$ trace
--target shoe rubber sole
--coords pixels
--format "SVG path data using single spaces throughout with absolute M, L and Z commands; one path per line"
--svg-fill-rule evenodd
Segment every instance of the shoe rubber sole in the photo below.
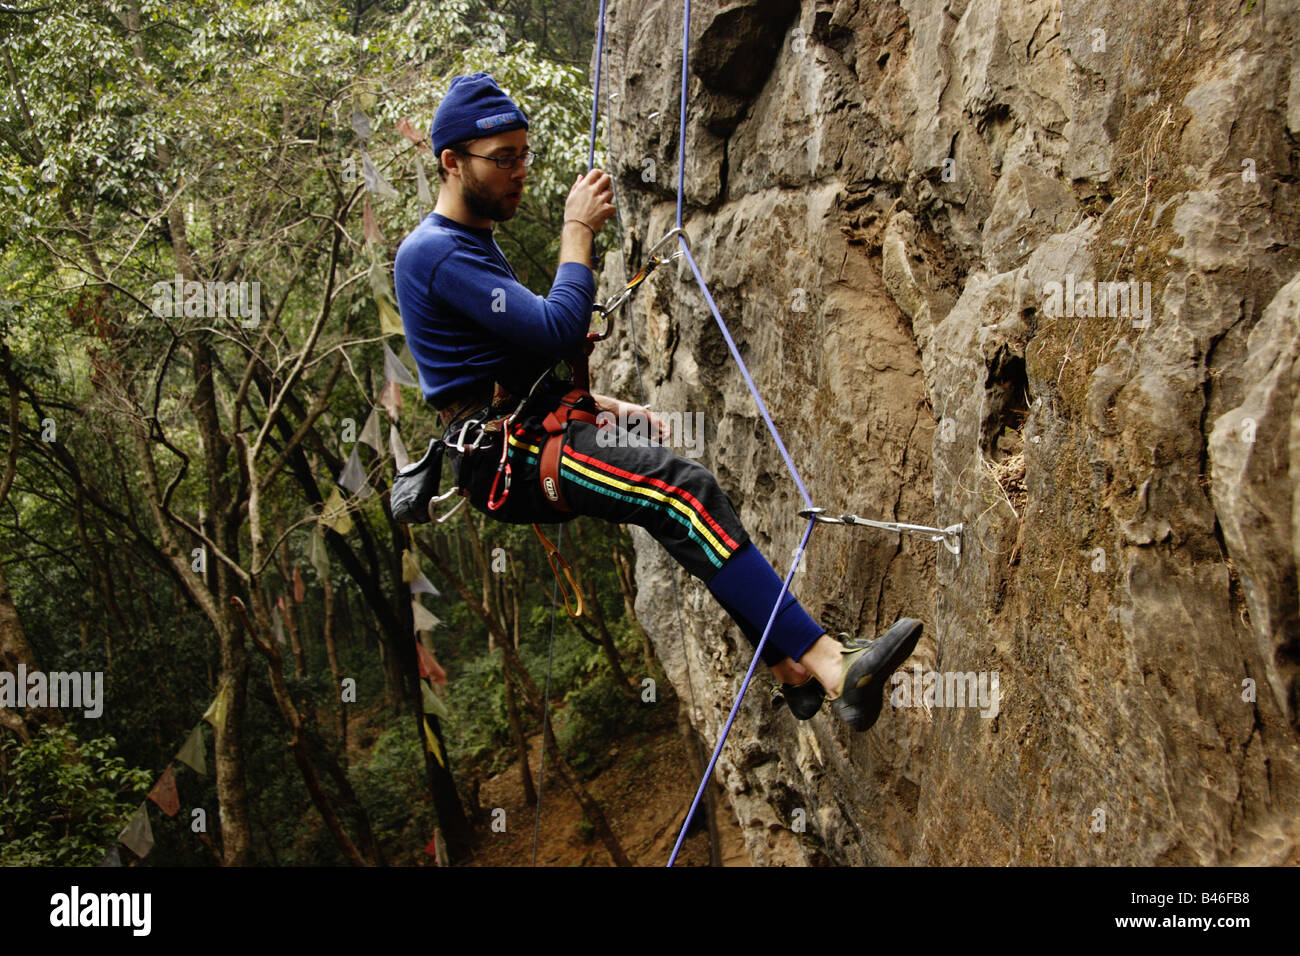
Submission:
M 809 720 L 818 713 L 825 697 L 825 691 L 815 677 L 811 677 L 801 685 L 782 684 L 780 689 L 781 695 L 795 718 L 799 720 Z

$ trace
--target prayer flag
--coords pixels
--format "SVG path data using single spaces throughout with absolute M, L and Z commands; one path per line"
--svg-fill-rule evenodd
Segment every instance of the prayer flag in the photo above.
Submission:
M 442 596 L 434 585 L 433 585 L 422 572 L 410 583 L 410 587 L 413 594 L 426 593 L 436 597 Z
M 390 447 L 395 460 L 396 466 L 399 470 L 405 467 L 410 463 L 410 457 L 403 443 L 396 425 L 390 425 Z
M 376 300 L 380 319 L 380 330 L 383 335 L 404 334 L 404 329 L 399 311 L 385 298 L 377 296 Z
M 429 684 L 422 680 L 420 683 L 424 713 L 433 713 L 441 719 L 446 719 L 451 716 L 450 711 L 445 702 L 434 692 Z
M 221 730 L 224 726 L 228 705 L 228 691 L 232 688 L 229 679 L 223 679 L 215 696 L 202 719 L 208 721 L 217 731 Z
M 420 642 L 416 640 L 419 677 L 428 678 L 436 683 L 447 684 L 447 676 L 434 657 L 431 651 Z
M 372 129 L 369 121 L 365 114 L 359 109 L 354 109 L 351 115 L 351 124 L 358 137 L 363 140 L 368 139 L 372 134 Z
M 322 581 L 328 577 L 329 571 L 329 564 L 328 549 L 325 543 L 323 533 L 319 525 L 314 528 L 311 540 L 309 555 L 309 559 L 318 576 Z
M 366 243 L 384 243 L 385 239 L 376 222 L 368 195 L 363 201 L 363 235 Z
M 175 759 L 180 760 L 201 775 L 206 775 L 205 747 L 201 728 L 202 720 L 193 729 L 186 742 L 176 754 Z
M 417 371 L 417 379 L 418 377 L 418 365 L 404 338 L 401 350 L 398 354 L 399 361 L 407 368 L 415 367 Z
M 383 453 L 382 441 L 379 428 L 378 411 L 373 407 L 358 438 L 358 442 L 367 444 L 377 452 Z
M 402 556 L 403 581 L 408 583 L 415 580 L 421 573 L 419 562 L 412 550 L 404 549 Z
M 379 405 L 387 411 L 391 420 L 399 420 L 402 405 L 400 389 L 398 383 L 389 381 L 382 388 L 378 398 Z
M 412 609 L 414 620 L 414 628 L 416 632 L 423 631 L 431 631 L 442 622 L 434 614 L 422 606 L 417 599 L 412 598 Z
M 396 299 L 386 267 L 376 258 L 371 264 L 368 275 L 371 288 L 374 295 L 378 298 L 384 298 L 392 301 Z
M 174 776 L 173 767 L 170 763 L 167 768 L 148 794 L 147 798 L 152 801 L 169 817 L 174 817 L 179 810 L 179 797 Z
M 338 483 L 354 495 L 359 494 L 363 498 L 375 493 L 366 480 L 365 471 L 360 462 L 357 446 L 355 444 L 344 469 L 338 478 Z
M 412 387 L 418 387 L 419 383 L 385 341 L 383 345 L 385 360 L 385 377 L 387 381 L 393 382 Z
M 403 117 L 397 121 L 396 127 L 403 136 L 415 144 L 428 146 L 425 142 L 426 137 L 416 129 L 408 118 Z
M 417 153 L 414 157 L 416 166 L 417 184 L 417 196 L 418 202 L 422 208 L 430 208 L 434 205 L 434 201 L 425 171 L 422 157 Z
M 432 753 L 439 764 L 445 768 L 445 763 L 443 759 L 440 746 L 434 733 L 428 722 L 427 716 L 423 718 L 427 749 Z
M 400 198 L 397 192 L 378 170 L 372 161 L 366 150 L 362 147 L 361 152 L 363 163 L 363 175 L 367 188 L 382 198 L 393 200 Z
M 142 803 L 118 836 L 118 841 L 133 851 L 138 857 L 143 858 L 148 855 L 154 844 L 151 828 L 145 803 Z M 424 719 L 428 728 L 427 718 Z
M 326 503 L 320 519 L 324 525 L 339 534 L 346 535 L 352 530 L 353 524 L 351 517 L 347 510 L 345 502 L 338 488 L 334 486 Z

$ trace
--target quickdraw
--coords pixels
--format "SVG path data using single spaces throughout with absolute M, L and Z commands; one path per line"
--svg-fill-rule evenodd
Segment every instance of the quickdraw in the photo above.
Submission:
M 608 298 L 604 304 L 593 305 L 593 313 L 598 313 L 603 325 L 600 331 L 589 333 L 588 338 L 589 342 L 601 341 L 608 337 L 613 328 L 612 315 L 629 300 L 633 293 L 658 266 L 668 263 L 682 256 L 684 251 L 680 250 L 668 256 L 659 256 L 657 251 L 678 235 L 686 236 L 684 229 L 678 227 L 669 232 L 652 246 L 642 267 L 625 285 L 621 290 Z
M 853 514 L 844 514 L 837 517 L 828 516 L 823 508 L 811 508 L 798 511 L 798 517 L 823 523 L 864 526 L 891 532 L 903 533 L 926 538 L 934 542 L 942 542 L 947 550 L 960 557 L 963 524 L 959 523 L 943 528 L 938 528 L 920 525 L 894 522 L 885 522 L 862 518 Z

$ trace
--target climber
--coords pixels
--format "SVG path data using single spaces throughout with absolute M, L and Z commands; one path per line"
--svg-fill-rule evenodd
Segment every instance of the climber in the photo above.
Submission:
M 595 292 L 591 250 L 595 236 L 615 211 L 610 176 L 597 168 L 577 177 L 566 200 L 558 266 L 548 297 L 538 296 L 521 284 L 493 238 L 493 223 L 511 220 L 517 212 L 534 152 L 529 146 L 527 116 L 487 73 L 454 77 L 434 117 L 430 136 L 442 184 L 434 210 L 405 237 L 395 258 L 395 286 L 408 346 L 416 362 L 424 398 L 440 410 L 447 457 L 458 486 L 476 509 L 507 523 L 558 523 L 581 514 L 644 527 L 689 572 L 701 579 L 751 643 L 757 645 L 783 583 L 747 535 L 729 499 L 708 470 L 656 443 L 597 440 L 596 412 L 607 411 L 617 420 L 643 419 L 656 437 L 666 437 L 664 422 L 644 407 L 578 389 L 562 370 L 584 351 Z M 787 592 L 763 654 L 795 716 L 808 720 L 828 697 L 839 716 L 855 730 L 866 730 L 876 721 L 886 678 L 910 655 L 922 631 L 921 622 L 904 618 L 873 642 L 831 638 Z

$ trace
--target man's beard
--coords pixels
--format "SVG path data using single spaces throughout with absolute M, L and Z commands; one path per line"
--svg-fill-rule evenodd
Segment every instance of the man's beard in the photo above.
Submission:
M 518 207 L 506 197 L 494 198 L 479 181 L 473 178 L 466 170 L 462 180 L 463 185 L 462 196 L 468 210 L 475 216 L 498 222 L 513 218 Z

